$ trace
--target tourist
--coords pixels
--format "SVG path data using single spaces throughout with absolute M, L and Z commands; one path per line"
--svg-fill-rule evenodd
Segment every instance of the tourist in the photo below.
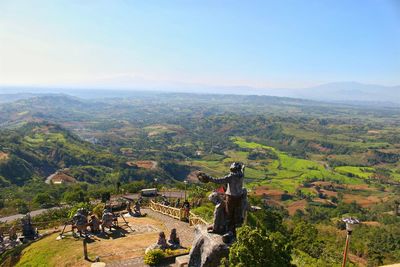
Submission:
M 177 249 L 181 247 L 180 242 L 180 240 L 178 236 L 177 237 L 177 232 L 175 228 L 174 227 L 171 231 L 170 236 L 168 242 L 169 247 L 172 249 Z
M 168 247 L 165 234 L 164 232 L 160 232 L 159 234 L 159 238 L 157 242 L 157 246 L 161 249 L 164 250 Z

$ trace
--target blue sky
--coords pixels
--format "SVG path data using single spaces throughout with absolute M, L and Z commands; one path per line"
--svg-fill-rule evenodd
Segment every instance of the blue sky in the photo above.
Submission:
M 92 0 L 78 1 L 68 0 L 36 1 L 0 0 L 0 85 L 55 85 L 94 86 L 102 85 L 126 87 L 149 84 L 161 85 L 168 84 L 243 85 L 259 87 L 301 87 L 330 82 L 351 81 L 389 85 L 400 85 L 400 0 L 372 0 L 260 1 L 190 0 L 96 1 Z

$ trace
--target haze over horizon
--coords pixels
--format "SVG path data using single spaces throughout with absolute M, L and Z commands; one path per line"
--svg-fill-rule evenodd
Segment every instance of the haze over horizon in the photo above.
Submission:
M 0 86 L 112 87 L 121 88 L 139 87 L 144 83 L 161 87 L 176 84 L 192 84 L 208 86 L 246 86 L 258 88 L 303 88 L 333 82 L 350 81 L 391 86 L 400 85 L 400 5 L 397 1 L 310 1 L 306 4 L 294 1 L 255 1 L 250 4 L 239 1 L 206 1 L 198 2 L 176 1 L 161 2 L 157 1 L 112 1 L 83 2 L 79 1 L 40 1 L 36 2 L 4 0 L 0 4 Z

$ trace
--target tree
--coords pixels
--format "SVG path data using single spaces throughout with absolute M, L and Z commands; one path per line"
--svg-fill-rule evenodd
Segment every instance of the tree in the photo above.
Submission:
M 76 203 L 85 202 L 86 196 L 84 191 L 80 189 L 79 190 L 73 191 L 68 191 L 64 193 L 64 199 L 67 203 L 72 204 Z
M 309 254 L 311 256 L 315 258 L 319 258 L 319 257 L 323 251 L 324 243 L 320 240 L 318 240 L 318 231 L 312 224 L 302 221 L 304 222 L 298 222 L 295 227 L 293 231 L 292 238 L 292 243 L 294 247 Z
M 51 207 L 53 204 L 53 202 L 49 194 L 47 193 L 39 193 L 34 197 L 33 202 L 38 204 L 40 207 L 45 208 Z
M 243 226 L 237 230 L 237 240 L 231 247 L 229 255 L 229 266 L 253 266 L 255 267 L 270 266 L 274 267 L 291 266 L 291 249 L 290 242 L 279 232 L 265 232 L 258 228 L 254 228 L 249 226 Z
M 25 214 L 29 212 L 30 211 L 28 206 L 26 202 L 20 199 L 17 199 L 14 203 L 14 207 L 17 209 L 18 213 Z

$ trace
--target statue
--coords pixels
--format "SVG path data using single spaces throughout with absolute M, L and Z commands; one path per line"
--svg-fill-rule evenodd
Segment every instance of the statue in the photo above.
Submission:
M 12 241 L 16 241 L 18 238 L 16 230 L 16 227 L 13 225 L 9 230 L 9 239 Z
M 91 214 L 89 224 L 92 234 L 93 232 L 94 234 L 99 232 L 100 230 L 100 221 L 96 216 L 95 214 Z
M 228 231 L 234 235 L 236 235 L 236 228 L 242 224 L 243 218 L 243 191 L 244 169 L 244 165 L 238 162 L 233 162 L 230 167 L 230 173 L 224 177 L 220 178 L 214 178 L 200 171 L 197 174 L 198 179 L 202 182 L 211 182 L 219 184 L 227 184 L 226 197 L 226 207 L 228 226 Z
M 177 232 L 175 228 L 174 227 L 171 231 L 170 236 L 168 242 L 169 248 L 173 249 L 177 249 L 181 247 L 180 242 L 180 240 L 178 236 L 177 237 Z
M 34 239 L 36 236 L 37 238 L 37 231 L 33 226 L 31 222 L 31 217 L 29 213 L 27 213 L 21 220 L 22 228 L 22 232 L 25 240 L 26 239 Z
M 217 192 L 213 192 L 208 197 L 211 202 L 215 205 L 213 223 L 208 229 L 210 231 L 217 234 L 225 234 L 227 231 L 227 222 L 226 207 L 221 197 Z
M 78 232 L 81 237 L 83 236 L 83 233 L 86 233 L 87 229 L 86 229 L 88 224 L 87 217 L 87 213 L 85 209 L 83 208 L 79 208 L 75 214 L 72 219 L 74 227 L 75 228 L 76 228 Z
M 139 201 L 138 200 L 135 204 L 134 209 L 134 217 L 140 217 L 142 216 L 141 211 L 141 209 Z
M 105 232 L 105 228 L 108 227 L 110 231 L 113 225 L 114 219 L 114 215 L 110 210 L 109 208 L 105 208 L 103 212 L 102 218 L 102 222 L 101 226 L 103 234 Z

